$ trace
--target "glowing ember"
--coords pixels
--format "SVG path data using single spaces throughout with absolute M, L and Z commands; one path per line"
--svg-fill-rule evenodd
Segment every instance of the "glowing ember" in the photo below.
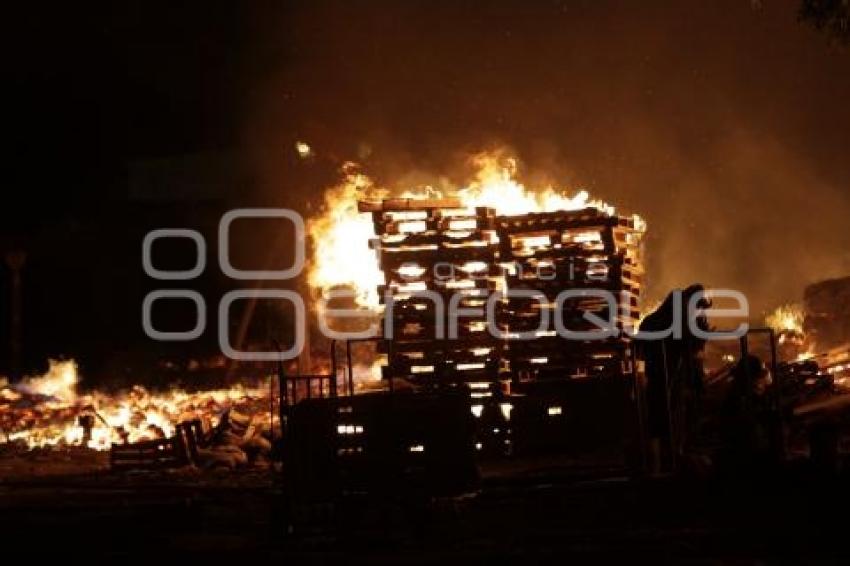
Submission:
M 298 155 L 302 158 L 308 158 L 313 154 L 312 149 L 307 143 L 302 141 L 295 142 L 295 148 Z

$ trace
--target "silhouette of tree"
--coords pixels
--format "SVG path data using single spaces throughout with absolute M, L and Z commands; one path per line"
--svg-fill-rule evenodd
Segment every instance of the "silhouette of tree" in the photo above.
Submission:
M 811 25 L 816 29 L 825 33 L 833 40 L 845 45 L 850 44 L 850 0 L 803 0 L 798 13 L 799 19 Z

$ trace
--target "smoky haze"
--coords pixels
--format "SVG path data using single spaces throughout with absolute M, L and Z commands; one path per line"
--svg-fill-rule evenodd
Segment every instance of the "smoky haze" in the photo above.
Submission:
M 461 182 L 469 171 L 465 157 L 479 150 L 506 145 L 521 161 L 520 177 L 529 185 L 547 181 L 572 190 L 582 188 L 626 211 L 640 213 L 648 222 L 648 283 L 652 298 L 694 281 L 744 290 L 757 314 L 782 302 L 800 299 L 806 283 L 850 273 L 850 52 L 831 46 L 826 38 L 796 21 L 797 3 L 765 0 L 758 2 L 491 2 L 295 3 L 277 17 L 257 14 L 250 26 L 251 47 L 248 64 L 253 83 L 240 114 L 240 139 L 261 189 L 269 194 L 298 194 L 286 202 L 315 206 L 330 174 L 298 175 L 280 158 L 297 138 L 307 140 L 317 150 L 316 169 L 350 159 L 358 161 L 381 183 L 396 187 L 406 181 Z

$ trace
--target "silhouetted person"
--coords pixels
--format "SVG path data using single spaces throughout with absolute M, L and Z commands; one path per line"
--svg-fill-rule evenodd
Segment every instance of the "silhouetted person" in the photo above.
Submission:
M 691 297 L 704 291 L 703 285 L 695 284 L 682 291 L 677 290 L 670 293 L 659 307 L 642 321 L 639 330 L 643 332 L 659 332 L 673 329 L 675 314 L 675 303 L 679 294 L 681 302 L 681 335 L 677 338 L 672 330 L 667 337 L 650 339 L 639 335 L 638 347 L 644 361 L 647 380 L 647 402 L 652 472 L 673 471 L 679 458 L 687 449 L 689 440 L 696 429 L 703 386 L 703 354 L 705 341 L 693 334 L 688 323 L 688 305 Z M 709 330 L 706 317 L 700 314 L 696 320 L 697 327 L 705 331 Z M 696 304 L 697 308 L 704 309 L 710 307 L 710 302 L 702 297 Z

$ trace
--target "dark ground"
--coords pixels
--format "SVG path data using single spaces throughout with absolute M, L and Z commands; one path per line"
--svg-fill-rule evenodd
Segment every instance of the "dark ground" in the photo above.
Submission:
M 0 482 L 0 527 L 6 546 L 45 559 L 72 557 L 92 561 L 146 558 L 166 561 L 186 557 L 222 561 L 397 564 L 402 563 L 520 561 L 524 563 L 575 560 L 582 562 L 665 562 L 759 564 L 766 563 L 834 563 L 850 561 L 844 514 L 850 501 L 847 474 L 826 479 L 788 471 L 773 480 L 726 483 L 694 479 L 628 480 L 623 478 L 591 479 L 557 473 L 531 478 L 489 478 L 476 495 L 424 503 L 349 500 L 333 519 L 322 509 L 300 514 L 301 527 L 287 535 L 280 491 L 269 472 L 213 473 L 186 472 L 116 475 L 106 473 Z

